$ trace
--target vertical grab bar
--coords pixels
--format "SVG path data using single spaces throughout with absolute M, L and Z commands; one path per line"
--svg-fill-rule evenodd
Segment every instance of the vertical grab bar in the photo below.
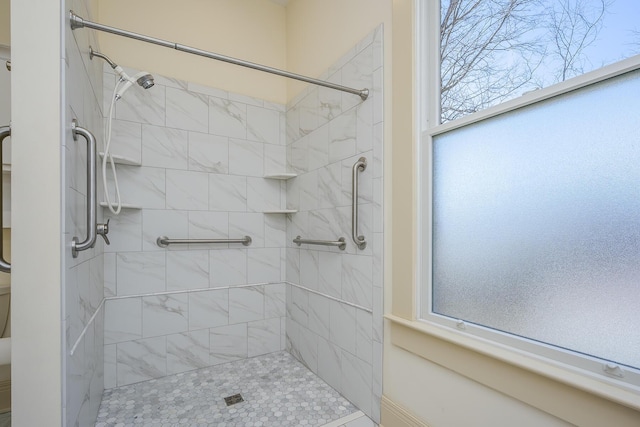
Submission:
M 11 264 L 4 259 L 3 246 L 3 238 L 0 237 L 0 272 L 11 273 Z M 3 161 L 2 156 L 2 143 L 5 139 L 11 135 L 11 130 L 10 126 L 4 126 L 0 128 L 0 165 Z M 2 181 L 0 178 L 0 232 L 3 232 L 2 216 L 4 208 L 3 203 L 3 194 Z
M 361 157 L 353 166 L 352 171 L 352 239 L 359 249 L 365 249 L 367 243 L 365 237 L 361 235 L 358 235 L 358 208 L 357 204 L 358 200 L 358 172 L 366 169 L 367 165 L 367 161 L 365 157 Z
M 71 128 L 74 141 L 77 141 L 79 135 L 83 136 L 87 143 L 87 236 L 85 240 L 80 242 L 78 237 L 73 237 L 71 244 L 73 258 L 78 257 L 78 252 L 91 248 L 95 245 L 97 238 L 97 201 L 96 190 L 97 186 L 96 175 L 96 140 L 93 134 L 89 131 L 79 126 L 77 120 L 73 118 Z

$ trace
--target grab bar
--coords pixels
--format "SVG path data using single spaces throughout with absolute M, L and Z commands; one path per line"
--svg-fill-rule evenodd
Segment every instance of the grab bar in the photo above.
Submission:
M 87 143 L 87 236 L 85 240 L 80 242 L 78 237 L 73 237 L 71 244 L 72 256 L 76 258 L 79 252 L 89 249 L 95 246 L 98 234 L 102 236 L 105 240 L 106 244 L 110 244 L 109 240 L 107 236 L 109 229 L 109 224 L 97 224 L 97 201 L 96 190 L 97 186 L 96 173 L 96 140 L 93 134 L 86 129 L 79 126 L 77 120 L 73 118 L 71 128 L 74 141 L 77 141 L 78 135 L 83 136 Z
M 0 237 L 0 271 L 7 273 L 11 273 L 11 264 L 4 259 L 3 246 L 4 243 L 2 237 Z M 2 143 L 5 139 L 11 135 L 11 130 L 10 126 L 4 126 L 0 128 L 0 164 L 4 163 L 3 162 L 2 155 Z M 2 181 L 0 178 L 0 232 L 3 232 L 2 215 L 4 209 L 3 202 Z
M 171 244 L 193 244 L 191 243 L 205 244 L 209 243 L 213 244 L 236 243 L 241 243 L 245 246 L 249 246 L 252 242 L 251 236 L 245 236 L 241 239 L 171 239 L 166 236 L 161 236 L 157 238 L 156 242 L 159 247 L 165 248 Z
M 340 250 L 344 250 L 346 247 L 346 242 L 344 237 L 340 237 L 337 241 L 316 240 L 302 239 L 299 235 L 292 241 L 299 246 L 302 244 L 320 245 L 325 246 L 337 246 Z
M 358 208 L 357 204 L 358 200 L 358 171 L 364 171 L 367 166 L 367 161 L 365 157 L 361 157 L 353 166 L 352 171 L 352 239 L 360 250 L 365 249 L 367 243 L 365 237 L 361 235 L 358 235 L 357 228 L 358 230 Z

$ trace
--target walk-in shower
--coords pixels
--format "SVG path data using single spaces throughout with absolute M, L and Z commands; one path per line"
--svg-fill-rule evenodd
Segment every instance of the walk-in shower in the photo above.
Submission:
M 71 27 L 95 29 L 310 83 L 300 94 L 284 104 L 246 94 L 170 77 L 153 68 L 155 86 L 150 90 L 119 91 L 127 83 L 144 88 L 147 72 L 125 68 L 131 79 L 123 79 L 114 60 L 88 47 L 96 40 L 77 30 L 78 56 L 70 55 L 70 67 L 77 66 L 98 91 L 96 113 L 113 124 L 112 158 L 116 159 L 122 194 L 121 215 L 100 209 L 104 222 L 110 221 L 110 246 L 96 245 L 96 250 L 83 252 L 70 270 L 69 293 L 80 292 L 79 321 L 68 330 L 71 352 L 67 357 L 67 425 L 108 425 L 145 423 L 286 426 L 344 425 L 367 414 L 357 425 L 372 426 L 379 420 L 382 385 L 382 267 L 383 263 L 382 192 L 382 32 L 379 26 L 314 79 L 86 21 L 71 13 Z M 85 291 L 84 282 L 103 284 L 101 302 L 89 300 L 96 291 Z M 102 70 L 85 60 L 87 54 L 104 59 Z M 90 394 L 80 407 L 73 396 Z M 120 64 L 117 49 L 107 52 Z M 89 112 L 86 101 L 78 107 Z

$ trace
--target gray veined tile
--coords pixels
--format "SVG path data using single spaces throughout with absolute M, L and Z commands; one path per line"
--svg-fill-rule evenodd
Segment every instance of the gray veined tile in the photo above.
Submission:
M 247 177 L 243 176 L 226 175 L 218 174 L 209 174 L 209 209 L 214 211 L 237 212 L 245 212 L 247 208 Z
M 365 413 L 371 413 L 372 389 L 372 369 L 371 365 L 354 356 L 348 352 L 343 350 L 341 358 L 343 381 L 343 386 L 342 393 Z
M 209 355 L 210 341 L 209 343 L 210 334 L 208 329 L 194 331 L 170 335 L 166 336 L 167 342 L 167 374 L 173 374 L 192 370 L 209 366 Z
M 254 286 L 238 288 L 233 288 L 229 289 L 229 323 L 232 324 L 264 319 L 264 286 Z
M 228 238 L 228 212 L 195 211 L 188 212 L 188 221 L 189 225 L 188 236 L 191 239 L 219 239 Z M 224 244 L 219 244 L 213 245 L 208 244 L 202 248 L 222 248 L 227 246 Z M 198 245 L 190 245 L 191 248 Z
M 220 249 L 210 251 L 210 286 L 212 288 L 225 286 L 247 284 L 247 249 Z
M 169 294 L 167 295 L 161 295 L 142 297 L 143 337 L 150 337 L 188 331 L 188 294 Z
M 186 131 L 156 126 L 143 125 L 142 130 L 142 162 L 144 166 L 179 169 L 187 169 L 188 161 L 188 132 Z
M 168 291 L 179 290 L 200 289 L 209 287 L 209 250 L 190 250 L 188 251 L 168 251 L 166 254 L 166 285 Z
M 340 163 L 335 163 L 328 166 L 320 168 L 318 171 L 318 208 L 332 208 L 349 204 L 350 202 L 349 198 L 342 192 L 342 182 L 343 178 L 342 173 L 342 169 Z
M 127 341 L 142 338 L 142 304 L 140 298 L 126 298 L 128 299 L 109 300 L 105 302 L 105 327 L 104 336 L 105 344 L 109 344 Z
M 161 292 L 165 290 L 165 256 L 164 252 L 151 252 L 149 253 L 118 253 L 117 258 L 117 291 L 119 296 Z
M 280 347 L 280 318 L 270 318 L 272 319 L 267 319 L 249 322 L 247 326 L 248 340 L 248 357 L 252 357 L 274 352 L 279 351 Z
M 161 210 L 143 209 L 143 251 L 156 251 L 169 252 L 165 249 L 157 246 L 157 238 L 161 236 L 167 236 L 171 238 L 185 238 L 188 229 L 187 218 L 187 212 L 179 211 Z
M 212 290 L 193 292 L 189 293 L 189 329 L 192 330 L 209 328 L 228 325 L 229 321 L 229 289 L 220 289 L 218 290 Z
M 279 115 L 280 113 L 274 110 L 265 108 L 248 105 L 247 108 L 247 139 L 254 141 L 272 144 L 279 144 Z
M 331 163 L 345 159 L 356 154 L 356 132 L 357 127 L 356 112 L 355 108 L 345 112 L 333 120 L 329 124 L 329 162 Z
M 338 253 L 320 251 L 319 256 L 319 291 L 323 293 L 337 298 L 341 298 L 342 292 L 342 255 Z
M 280 248 L 257 248 L 248 250 L 247 270 L 248 280 L 249 283 L 258 283 L 263 282 L 272 283 L 280 280 Z
M 291 290 L 291 299 L 287 301 L 287 307 L 290 313 L 289 317 L 294 321 L 302 326 L 308 326 L 309 292 L 292 285 Z
M 264 175 L 264 143 L 238 139 L 229 139 L 229 174 L 260 177 Z
M 247 328 L 247 323 L 238 324 L 220 327 L 210 329 L 210 364 L 213 365 L 246 358 L 248 353 Z
M 329 339 L 330 323 L 329 316 L 330 318 L 330 299 L 323 296 L 311 293 L 309 296 L 309 307 L 308 326 L 309 330 L 326 339 Z
M 137 87 L 131 87 L 117 104 L 115 117 L 118 119 L 146 124 L 161 126 L 165 126 L 165 86 L 157 85 L 148 90 L 143 90 Z
M 360 359 L 372 365 L 372 354 L 373 348 L 372 333 L 373 327 L 372 325 L 373 321 L 372 314 L 363 310 L 356 310 L 356 356 Z
M 197 93 L 175 88 L 166 88 L 166 126 L 168 127 L 200 132 L 208 132 L 208 121 L 209 117 L 208 104 L 208 96 Z
M 229 214 L 229 234 L 230 238 L 234 238 L 246 236 L 250 236 L 252 240 L 250 248 L 259 248 L 264 247 L 264 214 L 260 213 L 245 213 L 235 212 Z M 230 245 L 233 247 L 244 247 L 239 243 Z
M 118 179 L 122 202 L 138 205 L 143 208 L 164 209 L 166 196 L 165 189 L 165 169 L 152 167 L 124 167 L 116 166 Z M 110 172 L 107 177 L 110 194 L 115 195 L 113 178 Z M 111 196 L 112 203 L 115 197 Z
M 287 171 L 286 147 L 282 145 L 264 144 L 264 175 L 274 174 L 278 174 Z
M 328 383 L 332 387 L 340 393 L 342 389 L 341 350 L 338 346 L 328 341 L 321 337 L 318 337 L 318 376 Z
M 282 283 L 274 284 L 265 285 L 265 318 L 269 318 L 282 317 L 286 316 L 286 284 Z
M 319 286 L 318 284 L 319 280 L 319 251 L 301 249 L 300 254 L 300 283 L 309 289 L 318 290 Z M 332 237 L 321 238 L 323 236 L 317 236 L 318 239 L 327 240 L 332 239 Z
M 234 138 L 246 138 L 247 134 L 246 126 L 247 124 L 247 117 L 246 104 L 241 103 L 211 96 L 209 99 L 209 133 Z
M 130 122 L 114 119 L 112 123 L 112 135 L 110 145 L 110 152 L 113 154 L 117 154 L 141 162 L 142 148 L 142 127 L 141 123 Z
M 166 209 L 200 210 L 207 210 L 209 205 L 208 201 L 209 193 L 208 185 L 209 181 L 208 174 L 200 172 L 171 170 L 167 170 L 166 175 Z
M 189 132 L 188 152 L 189 170 L 223 174 L 227 174 L 229 170 L 229 142 L 227 137 L 193 132 Z
M 373 268 L 372 257 L 364 255 L 353 255 L 343 254 L 342 273 L 342 296 L 345 300 L 365 307 L 371 309 L 373 301 L 373 280 L 372 276 Z
M 333 300 L 330 303 L 330 341 L 341 347 L 343 349 L 353 354 L 355 353 L 356 329 L 356 308 Z
M 121 386 L 151 379 L 162 377 L 166 375 L 166 338 L 164 336 L 121 343 L 117 345 L 116 365 L 117 367 L 117 385 Z
M 323 125 L 310 134 L 308 136 L 308 169 L 313 170 L 329 165 L 329 125 Z
M 281 209 L 280 192 L 280 181 L 268 179 L 248 177 L 247 180 L 247 210 L 253 212 L 261 212 Z

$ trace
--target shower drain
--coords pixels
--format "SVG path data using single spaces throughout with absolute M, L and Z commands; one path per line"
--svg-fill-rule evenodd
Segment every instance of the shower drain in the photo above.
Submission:
M 224 398 L 226 405 L 229 406 L 236 404 L 243 401 L 241 394 L 234 394 L 236 395 L 229 396 Z

